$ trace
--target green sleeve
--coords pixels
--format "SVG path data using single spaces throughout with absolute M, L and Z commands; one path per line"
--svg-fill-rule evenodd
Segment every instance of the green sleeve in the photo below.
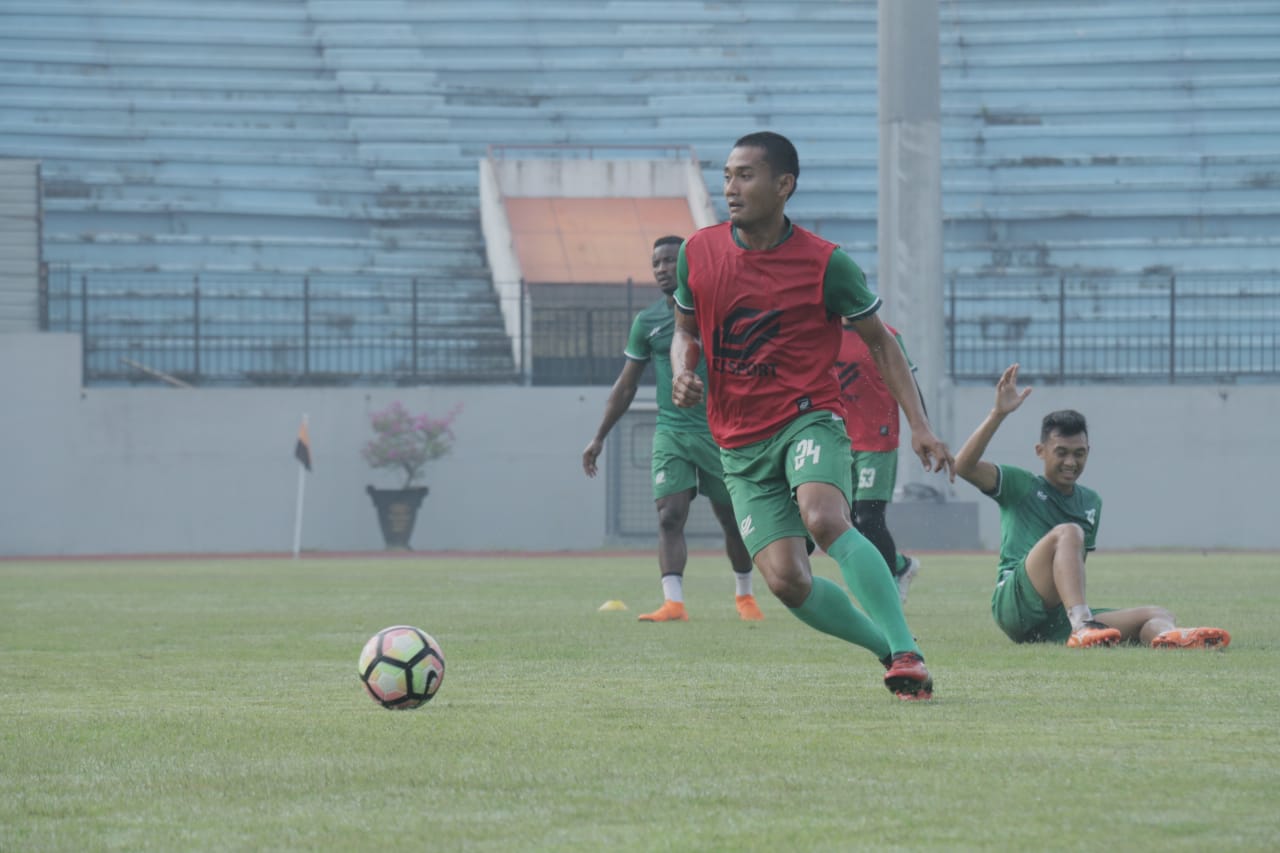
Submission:
M 624 354 L 628 359 L 647 362 L 651 359 L 652 351 L 647 329 L 642 321 L 643 314 L 638 314 L 633 320 Z
M 832 314 L 852 320 L 862 319 L 876 313 L 882 301 L 868 289 L 864 273 L 852 258 L 841 249 L 836 248 L 829 260 L 824 280 L 824 297 L 826 306 Z
M 1023 498 L 1034 486 L 1036 477 L 1027 470 L 1011 465 L 998 465 L 999 479 L 995 493 L 989 495 L 1001 506 L 1007 506 L 1015 504 Z
M 1096 550 L 1096 543 L 1097 533 L 1100 526 L 1101 517 L 1102 501 L 1101 497 L 1095 494 L 1096 506 L 1096 512 L 1093 523 L 1088 531 L 1086 536 L 1085 547 L 1085 551 L 1092 551 Z
M 688 266 L 686 254 L 686 242 L 681 244 L 678 255 L 676 272 L 677 280 L 677 285 L 674 295 L 674 299 L 678 307 L 691 313 L 694 305 L 688 283 Z

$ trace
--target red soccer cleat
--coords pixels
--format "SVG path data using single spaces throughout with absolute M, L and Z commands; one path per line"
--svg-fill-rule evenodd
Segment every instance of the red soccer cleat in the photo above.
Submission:
M 885 685 L 896 697 L 905 701 L 918 701 L 932 699 L 933 682 L 921 656 L 914 652 L 901 652 L 893 655 L 888 665 L 884 680 Z

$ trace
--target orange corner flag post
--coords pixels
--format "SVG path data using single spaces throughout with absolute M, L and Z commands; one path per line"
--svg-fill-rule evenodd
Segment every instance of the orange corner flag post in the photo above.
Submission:
M 304 413 L 299 429 L 294 451 L 295 458 L 301 463 L 299 468 L 293 544 L 293 558 L 297 559 L 300 552 L 306 473 L 311 471 L 312 465 L 311 448 L 308 427 L 308 417 Z

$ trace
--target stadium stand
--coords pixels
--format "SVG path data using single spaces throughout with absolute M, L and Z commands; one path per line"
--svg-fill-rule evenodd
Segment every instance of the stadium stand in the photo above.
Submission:
M 1181 271 L 1275 269 L 1280 240 L 1280 96 L 1280 7 L 1266 2 L 1202 2 L 1014 3 L 997 0 L 942 3 L 944 147 L 944 197 L 948 270 L 960 275 L 997 271 L 1078 270 L 1134 272 L 1174 266 Z
M 490 144 L 677 145 L 696 149 L 709 187 L 718 188 L 725 146 L 746 129 L 773 128 L 795 139 L 805 167 L 791 211 L 797 221 L 846 246 L 874 276 L 877 184 L 876 1 L 694 2 L 671 0 L 484 0 L 431 5 L 407 0 L 235 0 L 196 7 L 183 0 L 9 0 L 0 7 L 0 156 L 41 158 L 45 183 L 44 254 L 72 292 L 82 280 L 126 294 L 199 280 L 205 292 L 242 288 L 297 296 L 304 287 L 328 287 L 345 301 L 315 326 L 335 342 L 384 339 L 388 328 L 365 318 L 382 295 L 409 293 L 432 328 L 366 370 L 389 370 L 399 381 L 512 380 L 516 373 L 485 259 L 478 218 L 476 163 Z M 941 1 L 944 264 L 956 287 L 971 289 L 1081 277 L 1250 273 L 1275 270 L 1280 235 L 1280 8 L 1265 0 L 1212 0 L 1024 3 L 1011 0 Z M 256 368 L 257 382 L 298 371 L 296 354 Z M 351 369 L 337 363 L 314 373 L 329 380 Z M 228 306 L 225 333 L 235 338 L 236 316 Z M 956 335 L 981 334 L 974 319 Z

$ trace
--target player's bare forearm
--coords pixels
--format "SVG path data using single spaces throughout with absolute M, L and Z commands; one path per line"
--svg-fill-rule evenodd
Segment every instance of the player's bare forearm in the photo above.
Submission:
M 902 410 L 913 432 L 928 428 L 928 421 L 917 385 L 905 356 L 892 335 L 876 315 L 853 323 L 853 328 L 860 334 L 867 345 L 881 377 Z
M 992 409 L 965 443 L 956 457 L 956 472 L 964 479 L 987 493 L 992 493 L 998 484 L 998 470 L 994 464 L 983 460 L 988 444 L 1006 417 L 1017 409 L 1030 394 L 1032 389 L 1028 387 L 1019 391 L 1017 384 L 1019 363 L 1014 363 L 1004 370 L 996 385 L 995 401 Z
M 998 471 L 995 465 L 983 460 L 988 444 L 1006 417 L 1017 409 L 1030 394 L 1032 389 L 1028 387 L 1019 391 L 1017 384 L 1019 363 L 1014 363 L 1004 370 L 996 385 L 995 401 L 992 409 L 965 443 L 956 457 L 956 471 L 962 478 L 988 493 L 994 490 L 998 482 Z
M 603 448 L 603 444 L 608 434 L 629 408 L 636 394 L 640 377 L 644 369 L 644 363 L 628 359 L 614 384 L 607 400 L 603 417 L 594 437 L 584 450 L 582 462 L 584 472 L 590 477 L 597 476 L 597 460 Z
M 670 353 L 673 373 L 672 394 L 673 402 L 678 406 L 687 408 L 697 405 L 703 398 L 704 391 L 702 380 L 696 375 L 696 369 L 701 356 L 701 344 L 698 337 L 696 324 L 692 317 L 677 312 L 675 330 Z
M 670 353 L 673 371 L 676 375 L 686 370 L 695 371 L 701 355 L 701 345 L 698 334 L 696 323 L 691 316 L 677 312 L 675 320 L 675 328 Z
M 992 409 L 955 455 L 955 470 L 958 475 L 984 492 L 992 492 L 997 485 L 998 473 L 995 465 L 983 459 L 990 441 L 1007 415 Z
M 604 415 L 596 434 L 596 438 L 603 441 L 614 426 L 628 410 L 637 392 L 637 384 L 632 381 L 625 381 L 621 376 L 615 383 L 607 400 Z
M 866 343 L 884 382 L 901 408 L 911 429 L 913 450 L 927 469 L 935 472 L 946 470 L 949 480 L 954 480 L 954 460 L 948 446 L 934 434 L 927 416 L 919 389 L 902 349 L 877 316 L 855 322 L 854 326 Z

